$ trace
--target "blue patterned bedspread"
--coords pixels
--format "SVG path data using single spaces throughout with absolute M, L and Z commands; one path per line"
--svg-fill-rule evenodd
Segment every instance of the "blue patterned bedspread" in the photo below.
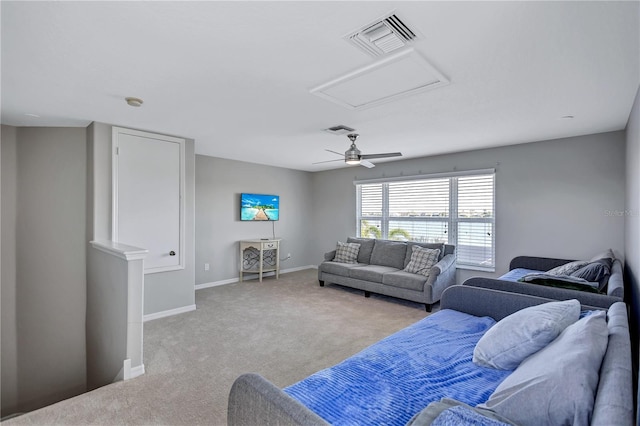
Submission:
M 442 310 L 382 340 L 334 366 L 316 373 L 283 390 L 333 425 L 404 425 L 412 416 L 432 402 L 449 397 L 473 406 L 486 401 L 497 386 L 511 372 L 479 367 L 472 363 L 473 350 L 480 337 L 496 322 L 488 317 L 478 317 L 452 310 Z
M 517 281 L 521 278 L 530 273 L 544 273 L 544 271 L 535 270 L 523 268 L 516 268 L 511 270 L 497 279 L 512 281 Z

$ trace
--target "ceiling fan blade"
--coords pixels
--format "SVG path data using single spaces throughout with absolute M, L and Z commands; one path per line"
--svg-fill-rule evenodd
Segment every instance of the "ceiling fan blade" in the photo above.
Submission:
M 398 152 L 393 152 L 395 153 L 387 153 L 371 154 L 361 155 L 360 158 L 363 159 L 367 159 L 384 158 L 402 156 L 402 153 Z
M 325 149 L 325 151 L 333 153 L 341 156 L 344 157 L 344 153 L 341 153 L 327 149 Z
M 372 163 L 366 160 L 362 160 L 361 158 L 360 165 L 368 168 L 372 168 L 376 166 Z
M 342 159 L 338 159 L 334 160 L 329 160 L 317 162 L 311 163 L 314 164 L 318 164 L 332 162 L 341 161 L 345 161 Z

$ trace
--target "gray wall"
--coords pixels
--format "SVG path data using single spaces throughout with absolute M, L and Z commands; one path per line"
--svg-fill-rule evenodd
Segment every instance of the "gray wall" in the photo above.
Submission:
M 607 248 L 612 248 L 618 254 L 622 254 L 624 247 L 624 217 L 608 216 L 607 211 L 624 211 L 625 184 L 624 159 L 624 131 L 599 134 L 393 162 L 380 164 L 374 168 L 354 167 L 315 173 L 312 178 L 313 207 L 315 235 L 312 254 L 317 264 L 322 258 L 322 253 L 334 247 L 336 242 L 356 233 L 354 180 L 490 168 L 496 168 L 496 273 L 487 273 L 458 269 L 458 283 L 473 275 L 497 276 L 506 273 L 511 257 L 524 254 L 566 258 L 588 258 Z
M 89 246 L 87 254 L 87 307 L 86 330 L 87 352 L 87 389 L 91 390 L 113 382 L 123 366 L 123 361 L 127 358 L 127 354 L 128 266 L 127 261 Z
M 186 172 L 185 193 L 185 220 L 185 247 L 186 251 L 185 270 L 149 274 L 145 275 L 144 300 L 144 314 L 147 315 L 191 306 L 195 304 L 194 282 L 195 278 L 194 261 L 194 209 L 195 201 L 194 140 L 186 138 L 185 157 Z M 88 218 L 87 225 L 90 239 L 111 240 L 112 193 L 111 160 L 112 125 L 103 123 L 94 122 L 87 129 L 87 140 L 90 146 L 89 151 L 91 155 L 88 174 L 91 185 L 89 192 L 89 200 L 92 217 Z
M 0 245 L 1 259 L 1 288 L 0 292 L 1 308 L 1 364 L 0 368 L 1 374 L 0 390 L 1 394 L 1 407 L 0 416 L 5 416 L 16 411 L 18 402 L 17 373 L 18 369 L 17 348 L 16 290 L 16 216 L 17 208 L 16 204 L 17 182 L 17 135 L 16 128 L 3 125 L 1 129 L 1 143 L 0 147 L 1 167 L 1 241 Z
M 112 126 L 103 123 L 93 122 L 86 128 L 87 146 L 87 241 L 98 240 L 111 240 L 112 212 L 111 208 L 112 200 L 112 163 L 111 152 Z
M 637 378 L 638 368 L 640 321 L 640 284 L 639 280 L 640 274 L 640 88 L 636 94 L 635 100 L 628 123 L 626 131 L 626 183 L 625 232 L 626 237 L 625 242 L 625 274 L 627 302 L 631 304 L 631 318 L 630 325 L 635 373 L 634 378 Z M 637 414 L 640 423 L 640 408 Z
M 238 241 L 243 239 L 272 238 L 274 224 L 276 237 L 282 238 L 281 245 L 281 259 L 291 252 L 291 259 L 281 263 L 281 269 L 293 269 L 317 263 L 310 250 L 315 237 L 315 224 L 311 221 L 312 215 L 311 173 L 206 156 L 196 155 L 196 285 L 238 279 L 239 254 Z M 280 220 L 275 222 L 240 222 L 239 201 L 241 192 L 275 194 L 280 195 Z M 210 263 L 210 271 L 204 271 L 204 263 Z
M 86 147 L 85 130 L 80 128 L 17 128 L 17 178 L 17 211 L 15 232 L 16 240 L 16 291 L 18 406 L 19 411 L 32 410 L 81 393 L 86 389 L 85 305 L 86 293 L 85 258 Z

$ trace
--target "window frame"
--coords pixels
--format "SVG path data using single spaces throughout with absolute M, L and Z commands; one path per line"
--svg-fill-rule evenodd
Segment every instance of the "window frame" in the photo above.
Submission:
M 366 220 L 374 222 L 380 222 L 381 238 L 388 238 L 389 232 L 389 223 L 394 221 L 399 222 L 432 222 L 445 223 L 447 238 L 446 244 L 452 244 L 458 246 L 458 228 L 460 223 L 491 223 L 491 265 L 487 266 L 471 263 L 456 263 L 456 268 L 491 272 L 495 272 L 496 232 L 496 169 L 482 169 L 478 170 L 405 176 L 362 180 L 353 181 L 356 188 L 356 222 L 357 236 L 361 237 L 361 221 Z M 395 182 L 405 182 L 419 180 L 443 179 L 449 179 L 449 201 L 448 217 L 414 217 L 410 216 L 404 217 L 389 217 L 389 184 Z M 492 175 L 492 217 L 469 217 L 462 218 L 458 216 L 458 207 L 459 203 L 458 184 L 460 178 L 477 176 Z M 381 216 L 361 216 L 362 202 L 362 185 L 370 185 L 373 184 L 382 184 L 382 197 Z

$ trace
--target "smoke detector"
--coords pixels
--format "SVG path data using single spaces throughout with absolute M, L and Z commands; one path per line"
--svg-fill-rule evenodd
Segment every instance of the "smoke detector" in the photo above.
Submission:
M 139 98 L 133 97 L 126 97 L 125 100 L 128 105 L 134 107 L 139 107 L 143 104 L 143 100 Z
M 418 37 L 417 32 L 404 23 L 394 12 L 392 12 L 346 35 L 344 39 L 371 56 L 378 57 L 405 47 L 412 41 Z

